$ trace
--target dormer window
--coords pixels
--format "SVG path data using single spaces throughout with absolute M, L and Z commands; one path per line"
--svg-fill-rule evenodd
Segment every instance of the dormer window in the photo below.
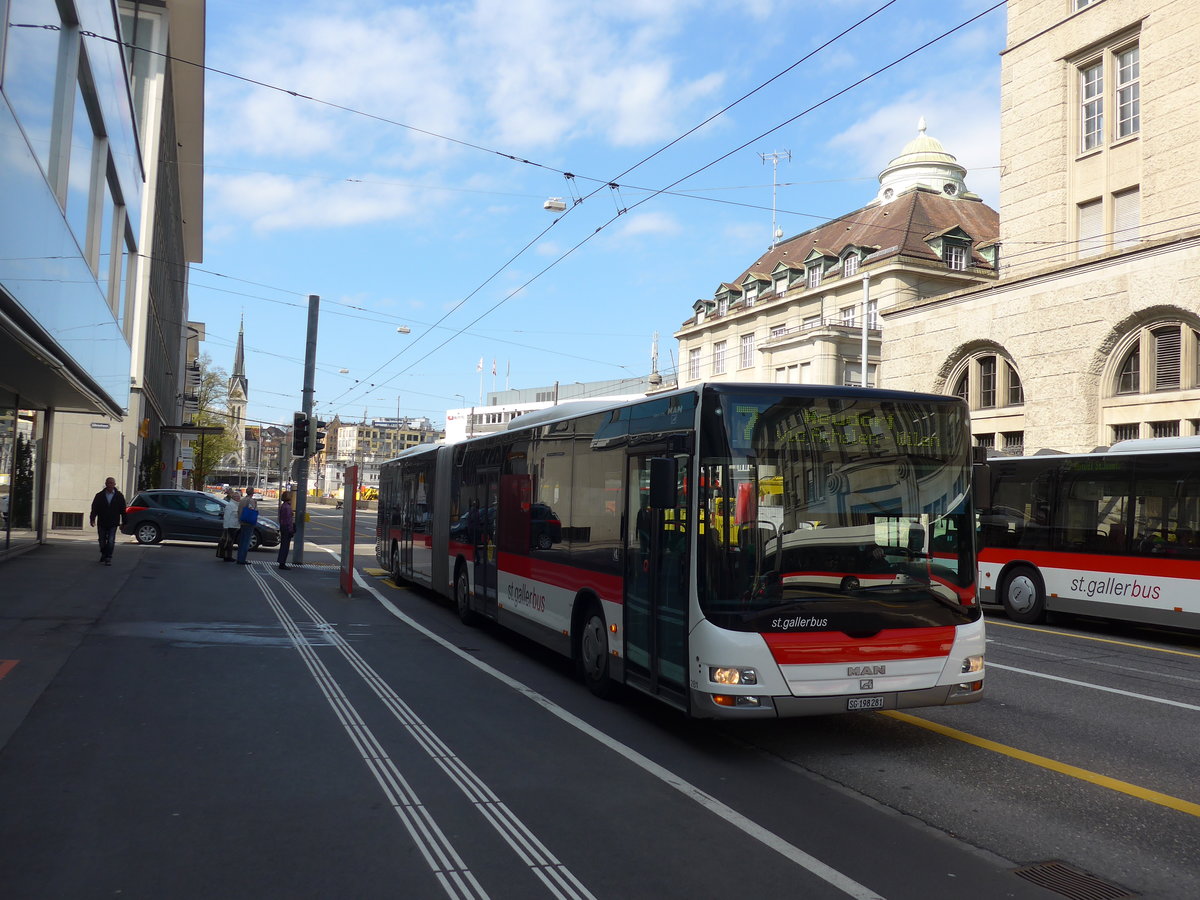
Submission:
M 783 296 L 787 289 L 788 285 L 788 279 L 786 275 L 776 280 L 775 285 L 774 284 L 777 296 Z
M 843 259 L 842 270 L 843 277 L 850 277 L 857 273 L 859 265 L 859 258 L 855 253 Z
M 944 259 L 946 264 L 949 269 L 957 271 L 964 271 L 968 268 L 969 256 L 967 247 L 956 243 L 947 242 L 944 246 Z
M 821 286 L 822 270 L 819 263 L 808 268 L 807 275 L 807 287 L 811 289 Z
M 727 314 L 729 310 L 729 300 L 728 296 L 722 296 L 718 302 L 718 307 L 717 311 L 719 316 L 723 316 Z

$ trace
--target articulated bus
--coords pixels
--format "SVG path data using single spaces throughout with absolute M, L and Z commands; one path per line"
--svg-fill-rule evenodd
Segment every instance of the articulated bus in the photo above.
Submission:
M 1009 617 L 1021 623 L 1036 623 L 1053 611 L 1187 629 L 1200 627 L 1200 438 L 1121 441 L 1102 452 L 988 459 L 979 469 L 977 487 L 980 600 L 1002 606 Z
M 773 717 L 953 704 L 980 700 L 984 677 L 984 624 L 976 596 L 968 407 L 955 397 L 821 386 L 713 383 L 619 404 L 568 404 L 527 414 L 501 432 L 446 445 L 415 447 L 381 467 L 377 557 L 397 580 L 429 588 L 451 600 L 463 621 L 492 620 L 571 657 L 587 686 L 602 697 L 619 683 L 647 693 L 697 718 Z

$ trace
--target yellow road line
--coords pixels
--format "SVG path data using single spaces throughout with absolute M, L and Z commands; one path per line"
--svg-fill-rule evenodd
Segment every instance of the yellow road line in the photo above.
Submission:
M 1191 802 L 1080 768 L 983 738 L 928 720 L 897 711 L 887 710 L 879 714 L 917 726 L 972 745 L 1008 756 L 1021 761 L 1076 778 L 1200 818 L 1200 804 Z
M 1137 643 L 1087 635 L 1070 633 L 1044 628 L 1039 628 L 1002 621 L 989 618 L 986 624 L 987 629 L 996 626 L 1024 630 L 1064 637 L 1086 640 L 1151 651 L 1200 659 L 1200 653 L 1163 648 Z

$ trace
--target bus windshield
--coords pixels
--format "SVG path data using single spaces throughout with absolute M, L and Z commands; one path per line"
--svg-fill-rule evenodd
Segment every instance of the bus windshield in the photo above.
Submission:
M 937 400 L 829 389 L 811 396 L 786 397 L 742 387 L 737 392 L 709 391 L 701 415 L 699 500 L 699 599 L 703 613 L 715 624 L 735 630 L 770 632 L 832 630 L 868 636 L 886 628 L 955 625 L 978 619 L 970 499 L 970 453 L 966 406 L 956 399 Z

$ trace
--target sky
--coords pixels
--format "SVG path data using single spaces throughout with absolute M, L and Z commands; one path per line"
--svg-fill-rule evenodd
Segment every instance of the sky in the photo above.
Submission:
M 678 368 L 676 331 L 692 313 L 692 304 L 738 276 L 771 245 L 774 222 L 787 238 L 868 204 L 878 191 L 878 173 L 916 136 L 919 118 L 967 170 L 967 186 L 998 210 L 1000 52 L 1004 47 L 1005 9 L 993 0 L 471 0 L 397 3 L 380 0 L 207 0 L 204 252 L 190 274 L 190 319 L 206 324 L 201 352 L 228 372 L 243 321 L 251 423 L 285 424 L 301 406 L 309 295 L 320 296 L 315 395 L 317 417 L 347 421 L 420 415 L 442 424 L 449 409 L 478 404 L 488 391 L 640 377 L 650 373 L 653 335 L 658 332 L 659 372 Z M 565 200 L 563 213 L 543 208 L 551 197 Z

